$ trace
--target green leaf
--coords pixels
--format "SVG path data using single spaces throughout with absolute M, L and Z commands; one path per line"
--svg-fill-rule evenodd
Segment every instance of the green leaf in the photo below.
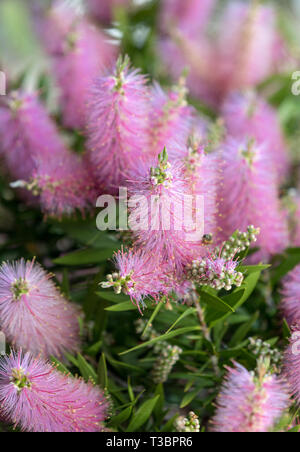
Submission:
M 283 333 L 284 339 L 288 339 L 290 338 L 292 333 L 291 332 L 291 331 L 286 319 L 284 317 L 283 322 Z
M 107 389 L 108 387 L 108 378 L 107 371 L 106 358 L 104 353 L 102 353 L 99 363 L 98 368 L 98 382 L 100 386 L 104 389 Z
M 85 359 L 81 354 L 78 354 L 77 357 L 78 366 L 80 370 L 81 374 L 86 381 L 90 381 L 91 379 L 95 384 L 97 381 L 97 375 L 94 369 L 93 368 Z
M 208 305 L 208 307 L 214 308 L 216 311 L 224 313 L 232 312 L 236 311 L 221 298 L 208 292 L 204 289 L 202 288 L 200 291 L 201 299 L 201 303 L 203 302 Z
M 154 409 L 156 404 L 160 397 L 160 395 L 156 395 L 156 396 L 144 402 L 137 411 L 133 417 L 126 431 L 129 432 L 134 432 L 136 431 L 145 424 L 150 417 Z
M 200 391 L 200 389 L 198 388 L 194 390 L 184 395 L 184 396 L 181 402 L 180 407 L 180 408 L 184 408 L 191 403 L 198 394 Z
M 78 250 L 56 259 L 53 261 L 56 265 L 75 266 L 82 266 L 87 265 L 98 264 L 104 262 L 112 256 L 112 249 L 104 249 L 100 250 L 96 249 L 86 249 Z
M 139 308 L 135 305 L 134 305 L 132 301 L 127 301 L 105 308 L 106 311 L 113 312 L 120 312 L 136 310 Z
M 283 256 L 283 260 L 281 264 L 277 267 L 275 269 L 273 275 L 271 279 L 272 284 L 275 285 L 289 272 L 300 263 L 300 248 L 288 248 Z
M 117 294 L 114 292 L 108 290 L 106 291 L 99 291 L 95 293 L 100 297 L 105 300 L 110 301 L 114 303 L 120 303 L 121 301 L 125 302 L 126 301 L 130 301 L 130 297 L 124 294 Z
M 202 329 L 198 326 L 193 326 L 195 327 L 186 327 L 177 329 L 174 331 L 169 332 L 171 333 L 167 333 L 143 343 L 130 349 L 120 353 L 120 355 L 124 355 L 132 352 L 149 346 L 159 341 L 163 341 L 168 340 L 179 335 L 182 335 L 192 331 L 196 331 L 196 330 L 200 331 Z
M 250 320 L 240 326 L 236 331 L 232 337 L 230 343 L 229 342 L 230 347 L 232 347 L 241 343 L 251 329 L 252 325 L 255 323 L 259 316 L 259 312 L 256 312 L 250 319 Z
M 163 305 L 163 301 L 160 301 L 155 308 L 151 316 L 148 321 L 144 330 L 142 334 L 142 337 L 145 336 L 146 333 L 149 328 L 152 324 L 155 318 L 159 312 Z
M 182 320 L 186 317 L 190 315 L 195 313 L 196 311 L 196 309 L 192 307 L 190 307 L 179 316 L 173 324 L 167 331 L 166 334 L 173 330 L 176 325 Z
M 132 411 L 132 406 L 129 406 L 111 419 L 109 423 L 109 425 L 115 426 L 119 426 L 121 424 L 125 422 L 130 418 Z
M 217 323 L 226 318 L 232 314 L 232 312 L 226 312 L 226 313 L 218 311 L 209 306 L 206 310 L 205 317 L 207 324 L 211 327 L 215 326 Z M 241 300 L 244 295 L 245 291 L 245 289 L 241 288 L 223 297 L 223 301 L 229 306 L 231 306 L 234 311 L 239 307 L 240 303 Z
M 56 357 L 51 356 L 50 359 L 50 360 L 55 366 L 58 371 L 67 375 L 71 373 L 70 372 L 65 365 L 55 358 Z

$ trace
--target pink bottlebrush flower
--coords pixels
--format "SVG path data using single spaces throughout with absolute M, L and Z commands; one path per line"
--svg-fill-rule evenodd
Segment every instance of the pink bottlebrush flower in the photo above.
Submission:
M 129 172 L 146 153 L 147 145 L 146 135 L 148 123 L 149 97 L 146 85 L 146 78 L 136 70 L 130 68 L 127 56 L 124 60 L 119 59 L 115 69 L 113 75 L 99 78 L 95 83 L 92 90 L 88 110 L 88 130 L 89 140 L 88 144 L 90 161 L 94 169 L 95 177 L 101 189 L 117 194 L 118 187 L 125 184 Z
M 103 423 L 108 413 L 108 403 L 103 393 L 92 384 L 60 373 L 51 365 L 40 358 L 34 358 L 30 353 L 24 354 L 20 351 L 0 359 L 0 398 L 1 410 L 7 422 L 19 427 L 22 431 L 33 432 L 103 432 Z
M 298 247 L 300 247 L 300 197 L 298 194 L 296 197 L 295 203 L 296 201 L 296 209 L 294 219 L 295 227 L 294 227 L 292 240 L 293 246 Z
M 93 205 L 97 199 L 95 185 L 86 162 L 82 157 L 66 150 L 55 160 L 51 154 L 47 157 L 43 156 L 36 160 L 36 170 L 33 172 L 32 179 L 27 186 L 33 193 L 39 195 L 39 202 L 43 211 L 46 216 L 54 216 L 60 218 L 64 215 L 72 215 L 77 209 L 82 213 Z
M 22 260 L 10 263 L 3 263 L 0 268 L 0 326 L 8 341 L 16 347 L 20 347 L 35 354 L 41 353 L 45 356 L 62 356 L 65 351 L 74 352 L 78 350 L 79 344 L 79 327 L 78 320 L 79 312 L 76 307 L 64 299 L 51 280 L 51 275 L 47 274 L 38 263 Z
M 239 1 L 230 2 L 216 24 L 216 32 L 211 38 L 202 33 L 199 37 L 191 36 L 177 29 L 171 30 L 171 38 L 162 40 L 161 51 L 162 57 L 169 67 L 173 77 L 177 77 L 184 67 L 188 66 L 191 74 L 188 78 L 188 83 L 191 93 L 215 107 L 220 105 L 224 99 L 230 92 L 255 86 L 271 74 L 278 62 L 274 50 L 278 37 L 274 10 L 269 7 L 261 6 L 253 3 L 249 4 Z
M 108 22 L 112 19 L 113 13 L 113 9 L 122 6 L 127 7 L 131 4 L 131 0 L 87 0 L 89 12 L 95 16 L 95 17 L 104 22 Z
M 215 0 L 189 0 L 185 1 L 179 0 L 162 0 L 161 21 L 161 27 L 163 31 L 167 31 L 171 27 L 179 28 L 183 32 L 189 35 L 199 36 L 207 22 L 210 14 L 215 4 Z
M 289 324 L 291 326 L 299 322 L 300 322 L 300 265 L 298 265 L 285 277 L 281 294 L 282 296 L 281 308 L 284 316 Z
M 249 224 L 253 224 L 261 229 L 256 246 L 260 247 L 260 251 L 253 256 L 254 261 L 266 260 L 275 254 L 282 252 L 288 244 L 288 235 L 285 215 L 281 210 L 278 194 L 276 177 L 269 159 L 266 155 L 265 150 L 262 146 L 257 146 L 252 140 L 247 143 L 229 139 L 223 146 L 223 180 L 219 187 L 220 226 L 224 241 L 236 230 L 246 230 Z
M 264 99 L 260 98 L 253 93 L 247 95 L 233 94 L 225 102 L 223 106 L 223 116 L 225 120 L 225 124 L 229 134 L 235 138 L 242 139 L 247 137 L 256 139 L 257 143 L 265 145 L 265 150 L 274 166 L 281 180 L 286 176 L 289 168 L 289 158 L 287 149 L 276 112 Z
M 150 121 L 148 134 L 149 148 L 149 153 L 157 157 L 163 148 L 167 147 L 169 151 L 169 159 L 172 161 L 185 156 L 188 139 L 193 123 L 194 119 L 193 115 L 194 111 L 187 103 L 186 98 L 187 91 L 185 85 L 185 79 L 182 77 L 179 82 L 178 86 L 176 86 L 168 93 L 164 92 L 158 84 L 155 84 L 152 93 L 152 104 L 150 114 Z
M 106 69 L 106 67 L 112 63 L 116 57 L 117 48 L 110 43 L 104 33 L 95 27 L 83 17 L 78 17 L 68 8 L 61 8 L 58 1 L 58 5 L 50 12 L 45 20 L 45 28 L 48 32 L 44 38 L 45 45 L 49 52 L 53 62 L 53 72 L 59 86 L 61 95 L 61 104 L 63 112 L 63 119 L 65 127 L 78 128 L 84 128 L 86 124 L 86 105 L 88 101 L 89 93 L 92 84 L 95 78 Z M 56 45 L 53 39 L 57 34 L 60 38 L 61 45 L 58 41 Z M 66 23 L 64 19 L 70 16 Z
M 160 296 L 166 294 L 166 281 L 165 266 L 160 263 L 156 254 L 147 253 L 142 250 L 129 250 L 125 252 L 121 250 L 114 256 L 114 261 L 117 272 L 107 276 L 107 281 L 100 284 L 104 288 L 113 287 L 116 293 L 124 293 L 130 297 L 134 304 L 138 306 L 139 310 L 144 304 L 144 299 L 151 296 L 154 300 L 158 300 Z
M 210 154 L 205 154 L 204 146 L 199 144 L 199 140 L 195 134 L 190 140 L 188 151 L 185 161 L 185 167 L 186 177 L 190 185 L 191 192 L 195 195 L 203 196 L 204 204 L 204 234 L 207 235 L 207 234 L 211 235 L 214 243 L 217 239 L 217 217 L 218 213 L 217 198 L 217 188 L 218 184 L 221 179 L 221 171 L 219 157 L 218 153 Z
M 0 107 L 0 154 L 2 154 L 6 165 L 12 178 L 27 180 L 31 177 L 33 172 L 36 167 L 35 158 L 50 155 L 54 160 L 64 152 L 64 146 L 57 132 L 55 125 L 51 120 L 42 104 L 40 103 L 36 94 L 27 94 L 14 92 L 9 96 L 4 106 Z
M 284 359 L 284 374 L 290 386 L 291 390 L 292 396 L 294 396 L 298 404 L 300 403 L 300 331 L 299 326 L 300 328 L 299 317 L 297 323 L 292 328 L 292 334 L 290 339 L 290 343 L 288 347 L 285 352 Z
M 227 368 L 228 373 L 217 401 L 217 410 L 212 422 L 213 426 L 211 430 L 215 432 L 267 432 L 271 430 L 280 419 L 284 412 L 289 407 L 289 394 L 285 383 L 278 376 L 265 374 L 263 378 L 259 378 L 239 364 L 235 363 L 235 368 Z
M 157 254 L 176 274 L 180 274 L 184 266 L 192 260 L 200 250 L 203 233 L 202 221 L 203 223 L 202 198 L 198 200 L 191 192 L 186 178 L 183 164 L 179 161 L 169 164 L 166 149 L 159 156 L 158 163 L 152 165 L 141 164 L 137 167 L 135 173 L 129 181 L 130 207 L 129 225 L 133 232 L 135 245 L 144 249 L 146 253 Z

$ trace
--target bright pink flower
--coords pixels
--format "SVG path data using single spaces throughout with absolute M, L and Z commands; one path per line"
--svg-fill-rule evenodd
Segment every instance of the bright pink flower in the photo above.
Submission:
M 138 306 L 139 310 L 144 306 L 144 298 L 151 297 L 157 301 L 160 297 L 168 292 L 166 285 L 167 278 L 165 272 L 165 266 L 160 261 L 155 253 L 150 254 L 140 250 L 129 250 L 125 252 L 121 250 L 114 256 L 114 261 L 117 272 L 107 276 L 107 281 L 100 284 L 105 288 L 113 287 L 116 293 L 124 293 L 130 296 L 131 300 Z
M 217 411 L 213 419 L 213 424 L 212 431 L 217 432 L 267 432 L 271 430 L 280 419 L 284 412 L 289 407 L 289 396 L 286 384 L 274 375 L 265 375 L 260 381 L 255 375 L 247 370 L 239 364 L 235 364 L 235 368 L 227 368 L 228 374 L 226 378 L 217 402 Z
M 282 252 L 288 244 L 288 235 L 285 214 L 281 211 L 275 174 L 272 170 L 272 166 L 263 146 L 257 146 L 253 141 L 242 142 L 230 139 L 222 146 L 223 154 L 223 180 L 219 187 L 220 225 L 224 241 L 238 229 L 242 231 L 246 230 L 249 224 L 253 224 L 260 228 L 260 234 L 257 241 L 256 246 L 260 247 L 260 251 L 253 256 L 254 261 L 267 260 L 272 255 Z
M 95 17 L 104 22 L 107 22 L 111 20 L 113 15 L 113 9 L 119 6 L 129 6 L 131 2 L 131 0 L 87 0 L 89 10 Z
M 35 354 L 41 353 L 45 356 L 61 356 L 66 351 L 70 352 L 79 350 L 79 327 L 78 320 L 79 312 L 75 306 L 65 300 L 51 280 L 51 275 L 47 274 L 38 263 L 22 260 L 3 264 L 0 268 L 0 325 L 9 342 L 17 347 L 21 347 Z
M 135 245 L 144 249 L 146 253 L 156 254 L 176 273 L 181 272 L 184 266 L 198 253 L 202 246 L 201 242 L 203 234 L 202 221 L 203 221 L 202 198 L 198 203 L 196 197 L 191 194 L 190 188 L 185 176 L 184 165 L 180 162 L 169 163 L 165 150 L 152 166 L 140 164 L 136 169 L 135 173 L 129 181 L 130 207 L 129 225 L 133 232 Z
M 149 98 L 146 83 L 146 78 L 136 70 L 130 68 L 128 57 L 123 60 L 119 60 L 112 75 L 99 78 L 95 83 L 92 90 L 89 104 L 88 127 L 89 140 L 88 144 L 90 159 L 99 188 L 116 194 L 118 187 L 125 184 L 129 171 L 136 166 L 138 160 L 141 159 L 147 148 L 146 134 L 148 122 Z
M 300 322 L 300 264 L 288 274 L 284 280 L 281 295 L 282 293 L 282 301 L 281 306 L 283 314 L 290 326 Z
M 95 78 L 101 73 L 115 60 L 116 56 L 117 48 L 108 42 L 108 37 L 103 32 L 96 28 L 84 18 L 78 17 L 68 8 L 61 8 L 60 3 L 51 11 L 46 19 L 45 28 L 48 32 L 44 38 L 45 44 L 53 61 L 53 73 L 60 89 L 62 110 L 63 110 L 63 119 L 65 126 L 75 128 L 84 128 L 86 124 L 86 105 L 91 86 Z M 57 38 L 58 34 L 61 44 Z
M 84 159 L 74 153 L 69 152 L 66 150 L 61 155 L 54 159 L 53 155 L 44 156 L 36 160 L 36 169 L 33 173 L 32 177 L 32 181 L 29 187 L 35 193 L 39 196 L 39 200 L 42 210 L 46 216 L 54 216 L 60 218 L 64 215 L 72 215 L 77 209 L 82 213 L 95 203 L 97 197 L 93 179 L 88 167 Z
M 99 432 L 103 430 L 103 422 L 107 416 L 108 404 L 103 393 L 90 383 L 61 374 L 53 366 L 41 359 L 32 357 L 29 353 L 25 354 L 19 352 L 0 359 L 0 400 L 1 410 L 7 422 L 19 427 L 22 431 L 33 432 Z
M 184 0 L 186 1 L 178 0 L 162 0 L 161 21 L 161 27 L 163 31 L 167 31 L 171 27 L 179 28 L 183 32 L 189 35 L 199 36 L 207 22 L 210 14 L 215 4 L 215 0 Z
M 294 219 L 295 223 L 295 228 L 293 232 L 292 242 L 294 247 L 300 247 L 300 197 L 298 194 L 296 197 L 296 210 Z
M 169 93 L 164 92 L 157 83 L 152 90 L 152 103 L 150 112 L 149 137 L 149 153 L 157 157 L 164 147 L 167 147 L 170 161 L 173 161 L 186 155 L 186 148 L 190 132 L 193 125 L 193 119 L 194 110 L 187 104 L 186 97 L 185 79 L 181 79 L 178 85 L 174 87 Z
M 257 96 L 253 93 L 246 95 L 235 94 L 229 97 L 224 104 L 223 109 L 223 113 L 226 127 L 230 135 L 238 139 L 255 138 L 258 144 L 265 144 L 265 151 L 269 156 L 280 178 L 283 179 L 286 175 L 288 170 L 289 164 L 288 150 L 285 144 L 283 135 L 279 121 L 275 110 L 263 99 Z

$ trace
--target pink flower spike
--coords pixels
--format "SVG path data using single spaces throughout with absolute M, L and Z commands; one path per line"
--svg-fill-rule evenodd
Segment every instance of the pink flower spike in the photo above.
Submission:
M 256 262 L 269 259 L 272 255 L 282 252 L 288 244 L 288 236 L 286 216 L 281 207 L 278 194 L 277 181 L 268 155 L 262 145 L 257 145 L 251 140 L 247 142 L 230 139 L 222 146 L 223 168 L 223 179 L 219 187 L 220 227 L 222 231 L 222 240 L 226 240 L 237 229 L 242 231 L 247 229 L 248 225 L 253 224 L 261 230 L 256 245 L 261 250 L 250 258 Z
M 59 357 L 63 355 L 66 350 L 71 353 L 78 351 L 80 342 L 78 317 L 80 313 L 76 306 L 64 299 L 52 281 L 50 276 L 38 263 L 22 260 L 10 263 L 3 263 L 0 268 L 0 326 L 10 343 L 36 355 L 40 353 L 47 357 L 51 355 Z
M 0 398 L 1 412 L 7 423 L 20 427 L 22 431 L 33 432 L 103 432 L 103 423 L 107 416 L 108 408 L 108 403 L 103 393 L 92 384 L 60 373 L 49 363 L 40 358 L 34 358 L 30 353 L 24 354 L 20 351 L 16 353 L 12 352 L 10 356 L 0 358 Z
M 157 301 L 161 296 L 166 295 L 168 291 L 166 282 L 167 278 L 165 272 L 165 266 L 160 263 L 154 254 L 147 254 L 140 250 L 129 250 L 125 252 L 121 250 L 114 256 L 114 261 L 117 272 L 107 276 L 107 281 L 100 284 L 104 288 L 113 287 L 116 293 L 124 293 L 129 296 L 134 304 L 136 304 L 139 310 L 144 306 L 144 298 L 151 297 Z
M 225 433 L 230 432 L 267 432 L 271 430 L 280 419 L 284 412 L 289 407 L 289 396 L 286 384 L 278 376 L 265 374 L 261 382 L 253 373 L 248 371 L 242 365 L 236 363 L 234 368 L 227 368 L 228 372 L 217 401 L 217 410 L 212 422 L 213 426 L 211 430 L 214 432 L 221 432 Z
M 284 317 L 291 326 L 300 322 L 300 265 L 298 265 L 286 276 L 283 282 L 283 287 L 281 292 L 282 298 L 281 307 Z
M 125 184 L 130 170 L 136 166 L 138 160 L 144 156 L 147 148 L 146 136 L 149 101 L 148 89 L 146 85 L 146 78 L 137 70 L 129 68 L 129 60 L 126 56 L 125 59 L 120 58 L 112 75 L 98 78 L 93 86 L 88 107 L 88 133 L 89 139 L 88 143 L 90 162 L 94 169 L 95 177 L 101 189 L 116 194 L 119 187 Z

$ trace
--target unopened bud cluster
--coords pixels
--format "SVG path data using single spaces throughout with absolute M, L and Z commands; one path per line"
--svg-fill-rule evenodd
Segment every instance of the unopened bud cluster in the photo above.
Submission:
M 168 161 L 168 155 L 165 147 L 163 151 L 158 157 L 159 163 L 157 167 L 151 167 L 150 171 L 151 183 L 153 186 L 162 185 L 167 188 L 171 186 L 173 178 L 172 179 L 172 174 L 170 170 L 171 166 L 169 162 Z
M 209 286 L 217 290 L 225 289 L 227 291 L 232 289 L 232 286 L 240 287 L 243 281 L 243 274 L 240 272 L 236 272 L 237 262 L 232 260 L 228 261 L 222 258 L 211 256 L 198 260 L 194 260 L 191 266 L 188 270 L 188 278 L 201 286 Z
M 189 432 L 193 433 L 200 432 L 200 425 L 198 416 L 193 412 L 191 411 L 188 416 L 188 417 L 181 416 L 176 419 L 175 425 L 176 431 L 181 432 Z
M 125 294 L 130 294 L 131 290 L 133 290 L 134 287 L 134 283 L 131 279 L 131 274 L 130 274 L 125 277 L 121 277 L 119 273 L 117 272 L 116 272 L 112 274 L 108 274 L 106 277 L 107 281 L 101 282 L 100 285 L 103 289 L 112 287 L 117 295 L 123 292 Z
M 229 239 L 228 241 L 224 242 L 223 246 L 221 250 L 221 257 L 225 259 L 233 259 L 236 254 L 246 250 L 251 244 L 251 243 L 255 243 L 260 232 L 260 228 L 256 228 L 252 225 L 247 227 L 247 232 L 236 231 Z M 216 248 L 216 252 L 220 251 Z
M 154 365 L 152 372 L 153 381 L 157 384 L 166 382 L 170 373 L 171 373 L 173 367 L 179 359 L 182 352 L 181 348 L 177 346 L 167 345 L 162 348 L 160 355 Z
M 259 339 L 250 338 L 250 343 L 248 347 L 251 352 L 258 357 L 260 361 L 268 361 L 270 366 L 277 367 L 280 363 L 281 359 L 281 355 L 278 349 L 272 349 L 270 344 L 267 342 L 263 341 Z

